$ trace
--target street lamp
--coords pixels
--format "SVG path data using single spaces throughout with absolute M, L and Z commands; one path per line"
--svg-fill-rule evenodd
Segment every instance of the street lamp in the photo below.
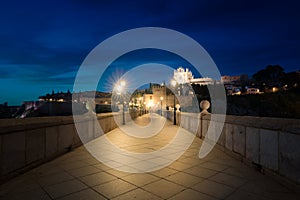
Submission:
M 162 115 L 162 105 L 163 97 L 160 97 L 161 103 L 161 117 Z
M 173 79 L 171 82 L 171 84 L 174 88 L 174 119 L 173 124 L 176 125 L 176 104 L 175 95 L 175 91 L 177 83 L 176 80 Z
M 142 101 L 142 97 L 139 97 L 139 105 L 140 117 L 142 115 L 142 111 L 141 109 L 142 107 L 142 103 L 141 105 Z
M 127 83 L 123 80 L 119 82 L 116 86 L 116 91 L 118 95 L 120 95 L 121 98 L 122 96 L 122 103 L 123 107 L 122 109 L 123 113 L 122 111 L 123 120 L 122 124 L 125 125 L 125 105 L 124 96 L 123 98 L 122 93 L 126 84 Z

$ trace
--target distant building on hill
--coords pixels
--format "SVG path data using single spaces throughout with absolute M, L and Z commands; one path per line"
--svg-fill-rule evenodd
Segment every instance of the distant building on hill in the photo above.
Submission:
M 52 94 L 48 94 L 39 97 L 39 101 L 56 102 L 72 102 L 74 99 L 76 103 L 77 102 L 85 103 L 89 101 L 95 100 L 95 104 L 101 104 L 110 105 L 111 103 L 111 98 L 112 94 L 107 92 L 91 91 L 82 92 L 74 93 L 72 94 L 69 90 L 65 93 L 64 92 L 60 92 L 54 93 L 52 90 Z
M 240 82 L 241 80 L 241 76 L 232 76 L 224 75 L 226 76 L 221 76 L 221 82 L 224 84 L 236 84 Z
M 95 101 L 95 104 L 102 105 L 110 105 L 111 103 L 111 101 L 112 93 L 107 92 L 91 91 L 85 91 L 87 92 L 83 92 L 75 93 L 73 94 L 73 98 L 75 101 L 85 103 L 89 101 Z
M 184 69 L 183 67 L 179 67 L 178 69 L 174 70 L 174 72 L 173 79 L 179 84 L 193 84 L 206 85 L 213 84 L 217 82 L 219 82 L 219 79 L 218 81 L 212 80 L 214 79 L 208 77 L 200 78 L 194 78 L 194 77 L 192 73 L 188 68 Z

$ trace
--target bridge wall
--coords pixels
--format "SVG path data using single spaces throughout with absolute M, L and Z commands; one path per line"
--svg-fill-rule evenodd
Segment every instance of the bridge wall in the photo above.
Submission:
M 122 123 L 122 114 L 114 113 L 109 113 L 105 114 L 98 114 L 94 121 L 89 116 L 81 120 L 83 131 L 87 133 L 84 137 L 80 139 L 77 133 L 75 126 L 74 121 L 72 116 L 51 117 L 43 117 L 19 119 L 0 119 L 0 182 L 1 182 L 13 176 L 26 171 L 34 167 L 70 151 L 72 149 L 82 145 L 82 141 L 89 141 L 101 135 L 99 133 L 94 132 L 97 121 L 101 126 L 104 133 L 106 133 L 116 128 L 118 123 Z M 129 121 L 130 115 L 135 119 L 140 113 L 135 112 L 133 113 L 126 113 L 126 121 Z
M 224 148 L 224 150 L 229 151 L 241 158 L 245 161 L 253 164 L 257 167 L 272 173 L 285 177 L 294 182 L 300 184 L 300 119 L 294 119 L 272 118 L 246 116 L 226 116 L 226 118 L 222 132 L 216 143 Z M 196 134 L 198 137 L 203 138 L 206 136 L 212 141 L 216 139 L 215 134 L 207 135 L 208 128 L 215 129 L 219 129 L 221 122 L 219 121 L 213 121 L 216 123 L 211 123 L 211 114 L 202 116 L 189 113 L 183 113 L 177 112 L 177 124 L 180 124 L 184 128 Z M 173 113 L 169 112 L 164 113 L 173 122 Z

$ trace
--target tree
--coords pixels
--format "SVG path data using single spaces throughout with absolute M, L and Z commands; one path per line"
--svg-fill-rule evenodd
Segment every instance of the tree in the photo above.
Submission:
M 284 81 L 285 77 L 285 73 L 283 68 L 279 65 L 269 65 L 264 69 L 259 71 L 254 74 L 253 77 L 255 81 L 258 85 L 263 85 L 271 87 L 274 86 L 281 86 Z
M 297 72 L 291 72 L 286 74 L 286 78 L 285 79 L 284 84 L 286 84 L 288 88 L 297 87 L 299 87 L 300 85 L 300 73 L 299 71 Z

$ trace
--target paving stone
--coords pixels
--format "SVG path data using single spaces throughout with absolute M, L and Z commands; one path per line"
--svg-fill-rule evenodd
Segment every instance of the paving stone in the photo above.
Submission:
M 220 164 L 218 164 L 211 162 L 207 162 L 203 163 L 200 165 L 201 167 L 217 171 L 222 171 L 228 168 L 229 168 L 229 166 Z
M 123 177 L 122 178 L 122 179 L 135 185 L 139 187 L 141 187 L 149 183 L 159 180 L 159 178 L 153 175 L 149 174 L 142 173 L 140 174 L 133 174 Z
M 273 181 L 269 179 L 265 179 L 262 181 L 251 181 L 247 183 L 240 188 L 240 190 L 244 191 L 260 196 L 270 199 L 278 200 L 285 199 L 298 199 L 296 198 L 297 196 L 299 200 L 299 194 L 294 194 L 288 189 L 282 185 Z
M 71 180 L 69 181 L 68 181 L 61 183 L 55 185 L 47 186 L 44 188 L 47 192 L 52 198 L 56 198 L 60 197 L 76 192 L 84 189 L 88 187 L 79 181 L 77 180 Z
M 110 174 L 119 178 L 120 178 L 130 175 L 130 173 L 124 172 L 117 170 L 113 169 L 109 169 L 104 172 L 106 172 Z
M 73 162 L 65 163 L 58 165 L 65 170 L 69 170 L 81 168 L 89 165 L 85 163 L 80 161 L 75 161 Z
M 204 168 L 197 166 L 190 168 L 186 170 L 184 170 L 184 172 L 192 175 L 204 178 L 208 178 L 216 174 L 217 172 L 217 171 Z
M 86 184 L 91 187 L 97 185 L 111 181 L 116 179 L 118 178 L 105 172 L 100 172 L 98 173 L 97 173 L 85 176 L 80 178 L 80 180 L 84 182 Z
M 110 182 L 99 185 L 93 188 L 104 196 L 110 199 L 114 197 L 118 196 L 129 191 L 136 189 L 137 187 L 132 184 L 131 184 L 120 179 L 118 179 Z
M 115 200 L 127 200 L 131 199 L 144 200 L 153 200 L 155 199 L 158 200 L 162 199 L 157 196 L 153 194 L 142 189 L 139 188 L 134 190 L 119 196 L 115 198 L 112 199 Z
M 63 197 L 58 199 L 61 200 L 105 200 L 106 198 L 96 192 L 91 189 L 88 189 L 84 190 L 77 192 L 71 194 Z
M 164 168 L 150 173 L 152 174 L 159 177 L 164 178 L 169 176 L 178 172 L 179 171 L 169 168 L 165 167 L 167 168 Z
M 267 200 L 267 198 L 251 193 L 245 191 L 237 190 L 228 197 L 227 196 L 226 200 L 255 200 L 253 199 L 258 200 Z
M 167 167 L 173 169 L 174 169 L 178 171 L 185 171 L 183 170 L 193 167 L 189 164 L 179 162 L 175 162 L 173 163 Z
M 207 180 L 205 180 L 192 187 L 192 188 L 196 190 L 205 194 L 213 196 L 217 198 L 223 199 L 227 197 L 228 195 L 234 191 L 234 189 L 230 187 L 223 184 L 222 184 Z
M 75 178 L 73 177 L 67 173 L 65 172 L 59 172 L 61 173 L 56 173 L 52 174 L 39 177 L 38 178 L 37 180 L 41 186 L 46 186 L 55 184 L 66 181 L 73 179 Z
M 209 180 L 212 180 L 219 183 L 227 185 L 233 187 L 237 188 L 244 184 L 246 181 L 245 179 L 230 175 L 223 173 L 219 173 L 209 178 Z
M 171 175 L 165 178 L 165 179 L 174 183 L 177 184 L 181 185 L 185 187 L 191 187 L 200 182 L 204 180 L 205 179 L 195 176 L 182 172 L 178 172 L 178 173 Z
M 164 199 L 169 198 L 179 193 L 184 190 L 184 187 L 174 183 L 168 181 L 163 179 L 160 180 L 152 183 L 151 183 L 143 187 L 143 189 L 147 190 L 147 191 L 152 193 Z
M 204 162 L 206 161 L 202 159 L 199 159 L 201 158 L 194 156 L 196 157 L 191 156 L 193 157 L 186 157 L 182 159 L 178 160 L 181 162 L 189 165 L 192 167 L 203 163 Z M 199 152 L 199 149 L 198 150 Z
M 71 170 L 68 171 L 68 173 L 75 177 L 80 177 L 85 176 L 87 175 L 96 173 L 102 171 L 97 168 L 93 166 L 87 166 L 85 167 L 79 168 Z
M 172 200 L 181 200 L 185 199 L 190 200 L 200 200 L 198 199 L 205 200 L 217 200 L 217 199 L 213 197 L 202 193 L 191 189 L 187 189 L 174 196 L 169 199 Z
M 37 189 L 29 191 L 23 193 L 17 194 L 12 198 L 7 198 L 9 199 L 18 200 L 22 200 L 26 199 L 31 200 L 51 200 L 51 199 L 45 191 L 40 188 L 38 189 Z

